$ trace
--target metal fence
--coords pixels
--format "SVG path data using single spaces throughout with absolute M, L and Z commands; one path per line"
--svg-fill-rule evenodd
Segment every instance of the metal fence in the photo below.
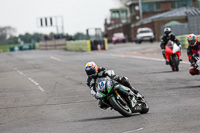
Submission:
M 191 16 L 192 15 L 187 16 L 188 23 L 174 25 L 168 26 L 171 28 L 174 35 L 183 35 L 190 34 L 192 33 L 196 35 L 200 35 L 200 13 L 199 15 L 195 15 Z M 161 33 L 163 33 L 164 29 L 165 27 L 166 29 L 166 26 L 162 26 L 161 29 Z
M 181 35 L 190 34 L 190 32 L 188 24 L 187 23 L 185 24 L 180 24 L 176 25 L 168 26 L 169 27 L 172 29 L 172 33 L 175 35 Z M 161 33 L 163 33 L 164 29 L 165 27 L 166 29 L 166 26 L 162 26 L 161 29 Z
M 188 16 L 188 24 L 190 34 L 191 33 L 195 33 L 193 34 L 199 35 L 200 33 L 200 15 L 197 15 L 193 16 Z

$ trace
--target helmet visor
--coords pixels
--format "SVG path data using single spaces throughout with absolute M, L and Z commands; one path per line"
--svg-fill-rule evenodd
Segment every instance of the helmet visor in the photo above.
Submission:
M 95 70 L 86 70 L 86 74 L 90 77 L 96 76 L 96 74 Z
M 188 40 L 188 43 L 192 46 L 196 45 L 195 44 L 195 40 Z
M 168 33 L 165 33 L 168 38 L 171 34 L 170 32 L 166 32 Z

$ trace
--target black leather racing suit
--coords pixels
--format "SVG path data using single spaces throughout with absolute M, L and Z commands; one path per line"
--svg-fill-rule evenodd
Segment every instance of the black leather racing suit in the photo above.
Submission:
M 176 35 L 170 34 L 170 36 L 168 37 L 165 35 L 162 37 L 160 46 L 163 52 L 162 53 L 164 58 L 166 59 L 164 51 L 165 47 L 170 39 L 171 41 L 175 42 L 179 47 L 180 43 L 179 40 L 174 36 Z

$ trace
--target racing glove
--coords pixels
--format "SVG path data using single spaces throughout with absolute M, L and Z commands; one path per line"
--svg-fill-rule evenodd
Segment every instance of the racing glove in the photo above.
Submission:
M 99 70 L 100 71 L 104 71 L 106 69 L 104 67 L 100 67 Z
M 192 55 L 194 58 L 200 56 L 197 54 L 193 53 Z
M 193 61 L 191 65 L 196 68 L 199 66 L 194 62 Z
M 95 97 L 96 97 L 96 93 L 92 88 L 91 90 L 91 95 Z

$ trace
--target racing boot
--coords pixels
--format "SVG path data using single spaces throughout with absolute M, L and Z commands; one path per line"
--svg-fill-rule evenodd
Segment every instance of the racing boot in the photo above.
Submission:
M 106 110 L 109 106 L 105 101 L 101 100 L 100 100 L 98 104 L 98 106 L 102 109 Z
M 139 91 L 137 90 L 133 87 L 131 85 L 127 79 L 126 83 L 127 81 L 126 85 L 127 83 L 127 87 L 129 87 L 132 92 L 136 95 L 137 95 Z
M 130 85 L 130 87 L 129 87 L 134 94 L 137 95 L 139 91 L 134 88 Z
M 166 65 L 169 65 L 170 63 L 170 62 L 167 58 L 166 60 Z
M 145 97 L 143 96 L 138 93 L 136 96 L 136 99 L 140 101 Z
M 131 101 L 131 108 L 132 112 L 134 112 L 134 108 L 135 108 L 137 102 L 134 96 Z
M 134 111 L 134 108 L 137 102 L 136 100 L 136 96 L 134 94 L 131 90 L 128 90 L 128 99 L 130 100 L 130 104 L 132 112 Z
M 138 100 L 142 100 L 142 98 L 145 98 L 138 93 L 139 91 L 132 87 L 130 88 L 131 90 L 135 95 L 135 98 Z

